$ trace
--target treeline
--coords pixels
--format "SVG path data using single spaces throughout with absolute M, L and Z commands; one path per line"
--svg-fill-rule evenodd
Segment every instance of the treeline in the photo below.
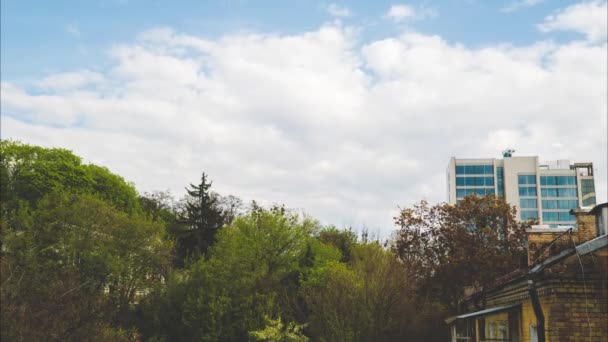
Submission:
M 187 186 L 187 195 L 177 201 L 167 192 L 138 194 L 133 185 L 103 167 L 82 163 L 81 159 L 65 149 L 50 149 L 4 140 L 0 142 L 1 314 L 1 341 L 415 341 L 444 341 L 449 338 L 443 319 L 456 311 L 466 285 L 481 287 L 490 283 L 497 275 L 522 265 L 524 226 L 515 222 L 515 210 L 498 198 L 467 197 L 459 206 L 421 204 L 402 210 L 395 219 L 397 228 L 392 238 L 382 243 L 357 236 L 353 231 L 324 226 L 311 217 L 280 205 L 264 208 L 254 202 L 245 206 L 237 197 L 212 192 L 212 183 L 203 172 L 201 180 Z

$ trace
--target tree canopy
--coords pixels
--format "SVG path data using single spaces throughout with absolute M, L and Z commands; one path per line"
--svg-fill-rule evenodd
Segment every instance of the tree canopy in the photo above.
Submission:
M 0 224 L 1 340 L 22 341 L 45 340 L 82 341 L 309 341 L 446 341 L 447 331 L 443 319 L 456 308 L 466 286 L 484 287 L 495 277 L 521 265 L 524 224 L 515 221 L 515 209 L 497 197 L 467 197 L 457 205 L 421 203 L 401 210 L 395 220 L 397 228 L 391 241 L 369 241 L 364 230 L 360 239 L 354 231 L 321 224 L 306 214 L 281 205 L 261 206 L 254 201 L 245 209 L 239 197 L 214 193 L 209 175 L 202 173 L 200 181 L 187 187 L 185 196 L 176 200 L 167 190 L 139 194 L 134 186 L 102 166 L 87 164 L 69 150 L 39 147 L 5 140 L 0 141 Z

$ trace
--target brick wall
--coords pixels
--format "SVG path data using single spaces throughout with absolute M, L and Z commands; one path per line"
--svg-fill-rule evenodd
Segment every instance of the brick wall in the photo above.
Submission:
M 576 234 L 577 238 L 577 244 L 583 243 L 583 242 L 591 240 L 597 237 L 596 219 L 595 216 L 581 210 L 574 210 L 577 219 L 578 229 Z
M 603 342 L 608 341 L 608 281 L 606 277 L 608 273 L 608 250 L 604 249 L 581 258 L 585 274 L 584 278 L 577 256 L 572 256 L 546 270 L 537 282 L 537 290 L 545 318 L 546 336 L 548 341 L 562 342 L 578 341 Z M 526 276 L 488 291 L 486 298 L 486 308 L 521 303 L 521 340 L 525 342 L 530 341 L 530 326 L 536 326 L 536 319 L 528 293 Z M 479 310 L 475 305 L 475 300 L 471 299 L 466 304 L 466 312 Z M 483 301 L 476 297 L 477 304 Z
M 608 342 L 608 249 L 605 248 L 581 257 L 580 262 L 578 256 L 574 255 L 544 270 L 536 282 L 539 298 L 544 315 L 547 341 L 562 342 L 584 341 L 589 342 Z M 521 341 L 530 342 L 530 326 L 536 327 L 536 319 L 528 291 L 527 276 L 520 276 L 487 291 L 485 301 L 480 297 L 483 293 L 478 293 L 464 302 L 465 313 L 480 310 L 480 304 L 485 303 L 485 308 L 489 308 L 513 304 L 521 303 L 520 330 Z M 552 256 L 564 249 L 572 247 L 572 239 L 576 245 L 596 238 L 596 228 L 595 217 L 582 210 L 573 210 L 577 218 L 578 229 L 572 231 L 572 236 L 566 234 L 555 240 L 564 230 L 528 229 L 528 261 L 531 266 L 543 251 L 547 250 Z

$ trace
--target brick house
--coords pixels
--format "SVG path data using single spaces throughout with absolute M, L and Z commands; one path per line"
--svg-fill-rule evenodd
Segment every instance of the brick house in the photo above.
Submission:
M 528 250 L 528 269 L 515 271 L 496 280 L 493 286 L 485 290 L 479 289 L 468 294 L 461 304 L 462 314 L 446 319 L 451 331 L 451 341 L 507 341 L 511 342 L 558 341 L 608 341 L 608 238 L 606 234 L 608 203 L 604 203 L 589 209 L 573 209 L 570 213 L 576 215 L 577 227 L 550 228 L 542 226 L 534 226 L 527 230 Z

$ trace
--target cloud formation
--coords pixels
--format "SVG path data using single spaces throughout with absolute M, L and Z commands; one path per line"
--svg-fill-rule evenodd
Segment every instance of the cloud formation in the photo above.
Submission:
M 501 9 L 501 12 L 508 13 L 514 12 L 520 10 L 532 7 L 537 5 L 544 1 L 545 0 L 518 0 L 520 1 L 515 1 L 510 3 L 506 6 Z
M 397 22 L 399 22 L 405 20 L 405 19 L 414 17 L 415 13 L 415 9 L 411 6 L 402 4 L 400 5 L 394 5 L 390 7 L 386 14 L 387 17 Z
M 392 5 L 385 14 L 385 18 L 386 18 L 396 23 L 401 23 L 414 20 L 420 20 L 424 19 L 437 17 L 437 11 L 434 9 L 429 7 L 421 6 L 416 7 L 414 6 L 403 4 L 399 4 L 395 5 Z
M 539 29 L 544 32 L 561 31 L 574 31 L 584 34 L 588 40 L 594 41 L 605 42 L 608 36 L 608 2 L 604 1 L 593 1 L 575 4 L 546 17 L 543 23 L 538 25 Z
M 340 6 L 334 3 L 331 3 L 325 7 L 325 10 L 330 14 L 335 17 L 348 17 L 352 15 L 352 13 L 350 9 L 346 7 Z
M 77 25 L 75 24 L 69 24 L 65 26 L 65 29 L 67 33 L 75 37 L 79 37 L 81 36 L 81 32 Z
M 387 235 L 398 206 L 407 206 L 422 199 L 435 202 L 446 201 L 445 168 L 450 157 L 500 157 L 500 151 L 509 146 L 517 149 L 517 155 L 539 155 L 542 160 L 565 159 L 595 162 L 598 200 L 606 201 L 607 91 L 606 42 L 582 40 L 564 43 L 540 42 L 525 46 L 490 45 L 473 48 L 435 36 L 412 32 L 361 43 L 357 28 L 328 23 L 310 32 L 288 35 L 240 32 L 210 40 L 161 27 L 141 34 L 136 41 L 114 46 L 110 51 L 111 69 L 51 75 L 31 84 L 1 83 L 2 136 L 45 146 L 59 146 L 71 149 L 89 161 L 102 164 L 135 183 L 139 190 L 169 189 L 180 195 L 187 184 L 196 180 L 204 169 L 211 177 L 217 191 L 269 203 L 276 202 L 303 209 L 326 223 L 359 228 L 364 226 Z

